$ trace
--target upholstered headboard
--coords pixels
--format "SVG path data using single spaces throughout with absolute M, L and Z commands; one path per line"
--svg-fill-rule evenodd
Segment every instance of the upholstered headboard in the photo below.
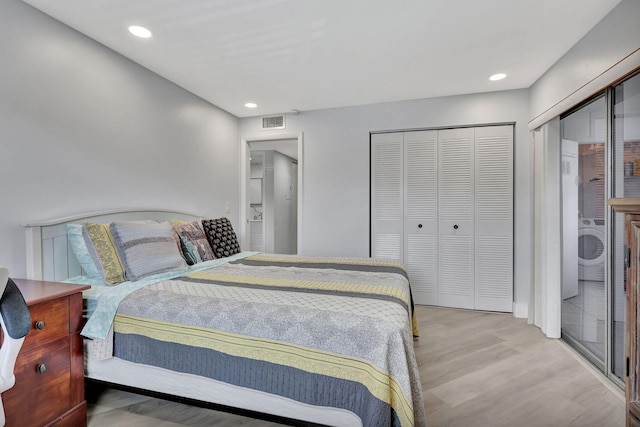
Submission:
M 82 270 L 67 240 L 66 225 L 71 223 L 80 224 L 85 222 L 106 223 L 117 221 L 144 220 L 186 220 L 201 219 L 200 215 L 177 211 L 163 210 L 126 210 L 122 209 L 76 215 L 68 217 L 45 221 L 30 223 L 25 226 L 26 236 L 27 278 L 41 280 L 60 281 L 82 274 Z

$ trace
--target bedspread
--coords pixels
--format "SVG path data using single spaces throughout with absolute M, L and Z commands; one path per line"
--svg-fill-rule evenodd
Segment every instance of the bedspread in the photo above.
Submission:
M 342 408 L 356 413 L 366 426 L 421 426 L 425 424 L 421 385 L 413 350 L 413 336 L 417 331 L 407 276 L 401 264 L 390 261 L 369 259 L 317 258 L 261 254 L 234 261 L 217 267 L 147 286 L 132 293 L 122 300 L 114 321 L 114 355 L 122 359 L 202 376 L 279 395 L 309 404 Z

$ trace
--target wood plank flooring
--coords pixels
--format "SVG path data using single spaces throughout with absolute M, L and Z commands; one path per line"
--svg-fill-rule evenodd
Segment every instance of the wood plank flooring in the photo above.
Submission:
M 466 427 L 507 427 L 594 426 L 607 427 L 624 426 L 624 394 L 559 341 L 545 338 L 539 329 L 526 324 L 526 320 L 513 318 L 511 314 L 501 314 L 419 306 L 416 311 L 421 329 L 421 338 L 415 342 L 416 356 L 419 364 L 428 423 L 429 426 Z M 88 423 L 89 427 L 140 426 L 168 427 L 173 426 L 228 426 L 275 427 L 279 424 L 148 397 L 117 390 L 107 389 L 88 399 Z

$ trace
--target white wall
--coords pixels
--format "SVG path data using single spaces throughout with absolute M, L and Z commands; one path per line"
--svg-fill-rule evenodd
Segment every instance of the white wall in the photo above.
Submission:
M 615 8 L 561 58 L 542 76 L 530 87 L 531 130 L 559 115 L 623 76 L 640 65 L 640 0 L 624 0 Z
M 527 307 L 531 277 L 532 245 L 531 241 L 532 223 L 532 146 L 527 126 L 529 115 L 527 90 L 499 92 L 389 103 L 303 112 L 286 117 L 287 133 L 304 132 L 304 185 L 302 245 L 298 252 L 307 255 L 369 256 L 369 132 L 376 131 L 512 122 L 516 122 L 515 160 L 515 300 Z M 277 131 L 261 131 L 261 119 L 257 117 L 240 119 L 240 136 L 272 135 Z
M 0 213 L 0 263 L 7 266 L 14 277 L 25 277 L 25 236 L 22 225 L 29 222 L 112 208 L 161 208 L 183 210 L 210 217 L 227 216 L 234 222 L 238 219 L 239 163 L 237 121 L 234 117 L 17 0 L 0 0 L 0 193 L 2 197 Z M 228 214 L 224 212 L 224 201 L 230 201 L 232 209 Z

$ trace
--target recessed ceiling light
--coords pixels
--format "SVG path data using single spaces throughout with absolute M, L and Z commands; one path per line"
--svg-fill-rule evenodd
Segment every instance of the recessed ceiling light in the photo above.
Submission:
M 138 26 L 130 26 L 129 28 L 129 32 L 134 35 L 141 38 L 150 38 L 152 35 L 151 31 L 144 27 Z
M 252 102 L 247 102 L 246 104 L 245 102 L 245 107 L 250 108 L 257 108 L 257 104 Z
M 496 81 L 504 79 L 507 75 L 503 73 L 497 73 L 499 74 L 495 74 L 489 77 L 489 80 L 494 81 Z

